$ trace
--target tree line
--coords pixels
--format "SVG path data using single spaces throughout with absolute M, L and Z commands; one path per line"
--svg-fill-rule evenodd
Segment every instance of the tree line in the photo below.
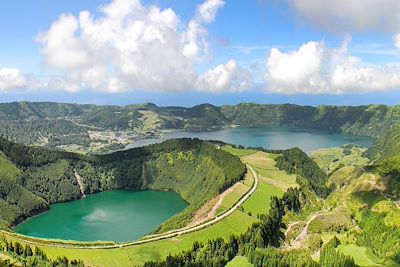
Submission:
M 1 252 L 9 256 L 13 259 L 22 264 L 22 266 L 39 267 L 84 267 L 83 261 L 79 260 L 70 260 L 66 257 L 58 257 L 55 259 L 51 259 L 47 256 L 43 250 L 36 246 L 32 248 L 29 244 L 22 245 L 17 241 L 8 241 L 3 235 L 0 239 L 0 252 Z M 9 260 L 7 261 L 3 261 L 3 263 L 0 262 L 0 266 L 12 266 Z

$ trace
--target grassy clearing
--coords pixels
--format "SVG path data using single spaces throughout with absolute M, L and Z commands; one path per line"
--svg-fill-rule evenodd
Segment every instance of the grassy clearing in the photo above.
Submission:
M 278 155 L 259 151 L 259 152 L 246 156 L 242 157 L 242 160 L 247 163 L 258 173 L 260 177 L 264 182 L 276 187 L 280 188 L 285 191 L 291 187 L 298 187 L 298 184 L 296 182 L 296 175 L 290 175 L 283 171 L 279 170 L 276 166 L 276 162 L 275 160 Z
M 228 152 L 234 155 L 241 157 L 245 156 L 250 155 L 257 152 L 257 150 L 247 149 L 243 149 L 233 148 L 233 147 L 229 145 L 226 145 L 222 147 L 223 150 Z
M 265 169 L 266 170 L 277 169 L 275 165 L 276 165 L 275 159 L 277 155 L 269 153 L 259 151 L 250 155 L 244 156 L 242 158 L 243 161 L 251 165 L 252 167 L 257 168 Z
M 322 149 L 312 152 L 311 156 L 321 169 L 328 173 L 334 170 L 341 164 L 348 166 L 363 166 L 368 165 L 369 159 L 363 156 L 363 154 L 366 150 L 366 148 L 356 147 L 336 147 L 334 148 Z
M 369 248 L 364 247 L 355 245 L 356 244 L 350 244 L 346 245 L 340 245 L 337 249 L 343 253 L 343 254 L 348 255 L 353 257 L 357 265 L 365 267 L 374 266 L 389 266 L 391 265 L 387 265 L 375 255 L 373 253 Z
M 323 214 L 318 215 L 315 219 L 310 222 L 308 229 L 309 233 L 314 233 L 335 232 L 346 232 L 347 230 L 352 228 L 352 223 L 350 219 L 342 213 L 338 211 L 337 211 L 329 213 Z
M 253 267 L 254 265 L 250 263 L 246 257 L 244 256 L 237 256 L 227 264 L 226 267 Z
M 281 197 L 288 188 L 291 187 L 297 186 L 296 181 L 296 177 L 293 175 L 289 175 L 284 172 L 277 169 L 275 160 L 278 155 L 259 151 L 258 152 L 242 157 L 242 160 L 251 166 L 260 176 L 260 182 L 256 191 L 250 199 L 243 204 L 243 208 L 245 212 L 250 213 L 255 216 L 268 213 L 271 197 L 274 196 Z
M 268 170 L 257 168 L 256 169 L 256 170 L 259 174 L 264 182 L 280 188 L 285 191 L 289 188 L 292 187 L 298 187 L 298 185 L 296 181 L 296 175 L 290 175 L 283 171 L 277 170 Z
M 4 154 L 0 152 L 0 176 L 9 178 L 10 179 L 15 179 L 21 171 L 15 166 L 10 162 Z

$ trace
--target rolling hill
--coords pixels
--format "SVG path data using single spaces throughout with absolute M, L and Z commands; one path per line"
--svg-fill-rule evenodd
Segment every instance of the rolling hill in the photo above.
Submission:
M 165 130 L 182 130 L 203 131 L 220 129 L 236 125 L 260 127 L 292 127 L 323 130 L 333 132 L 341 132 L 378 138 L 400 122 L 400 106 L 391 107 L 382 105 L 354 106 L 322 106 L 316 107 L 287 104 L 277 105 L 246 103 L 230 106 L 217 107 L 210 104 L 202 104 L 190 108 L 182 107 L 160 107 L 154 104 L 141 104 L 122 106 L 105 106 L 70 104 L 30 102 L 0 103 L 0 135 L 20 143 L 74 149 L 79 148 L 84 151 L 97 150 L 105 151 L 123 147 L 130 141 L 141 138 L 158 136 Z

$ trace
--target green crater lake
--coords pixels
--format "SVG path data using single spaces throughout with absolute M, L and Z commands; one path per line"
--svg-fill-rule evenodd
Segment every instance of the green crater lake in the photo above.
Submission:
M 34 237 L 71 240 L 86 241 L 106 240 L 122 242 L 135 240 L 157 228 L 162 223 L 175 214 L 187 207 L 187 204 L 176 192 L 148 191 L 138 191 L 119 190 L 97 193 L 75 201 L 51 205 L 50 210 L 37 216 L 28 219 L 15 228 L 16 232 Z
M 133 241 L 154 230 L 162 223 L 185 208 L 187 204 L 179 195 L 173 192 L 139 191 L 112 191 L 94 194 L 82 199 L 66 203 L 52 205 L 49 211 L 27 220 L 16 227 L 16 231 L 29 236 L 84 241 L 106 240 L 115 241 Z M 220 140 L 234 144 L 248 146 L 260 146 L 271 149 L 284 149 L 294 147 L 299 147 L 308 153 L 316 149 L 340 146 L 348 143 L 366 146 L 371 146 L 373 138 L 337 133 L 333 133 L 315 130 L 286 128 L 261 128 L 239 127 L 207 132 L 192 132 L 174 131 L 166 133 L 162 138 L 154 139 L 144 139 L 136 142 L 126 148 L 146 145 L 152 143 L 157 143 L 171 138 L 194 137 L 207 140 Z

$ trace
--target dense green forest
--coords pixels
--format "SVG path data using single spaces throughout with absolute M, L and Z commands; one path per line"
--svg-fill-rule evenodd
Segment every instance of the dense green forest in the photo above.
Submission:
M 216 145 L 199 140 L 185 139 L 170 140 L 163 143 L 109 154 L 86 156 L 63 151 L 22 145 L 11 142 L 5 139 L 0 139 L 0 159 L 1 169 L 6 171 L 0 171 L 0 193 L 1 227 L 8 227 L 28 217 L 47 209 L 49 204 L 77 199 L 82 196 L 76 175 L 81 176 L 85 195 L 106 190 L 124 188 L 166 190 L 173 190 L 180 194 L 190 205 L 181 213 L 160 227 L 161 231 L 185 225 L 192 216 L 193 212 L 203 203 L 226 189 L 244 176 L 246 170 L 245 166 L 237 157 L 218 149 Z

